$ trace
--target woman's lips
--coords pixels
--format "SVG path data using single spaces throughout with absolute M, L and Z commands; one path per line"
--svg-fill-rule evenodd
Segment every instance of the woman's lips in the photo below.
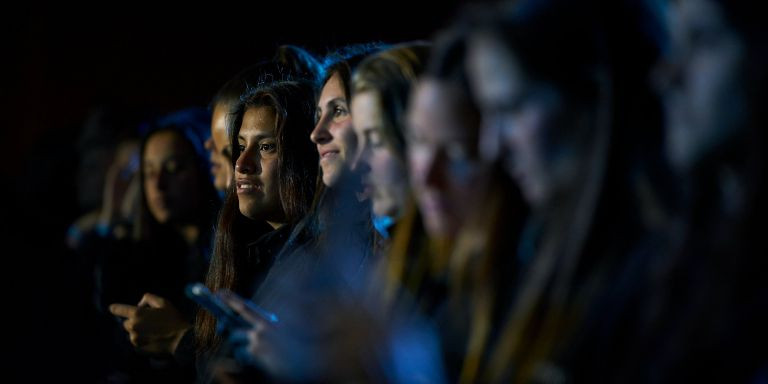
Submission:
M 237 188 L 237 194 L 244 194 L 260 192 L 262 191 L 262 186 L 258 183 L 254 181 L 244 180 L 238 180 L 236 184 Z
M 337 158 L 340 154 L 340 150 L 325 150 L 327 151 L 322 151 L 320 154 L 321 160 L 326 159 L 333 159 Z

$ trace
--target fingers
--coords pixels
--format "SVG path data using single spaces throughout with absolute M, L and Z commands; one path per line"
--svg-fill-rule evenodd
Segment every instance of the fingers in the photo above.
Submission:
M 135 333 L 129 332 L 129 337 L 131 344 L 138 347 L 139 345 L 139 338 L 137 334 Z
M 250 350 L 247 345 L 241 345 L 233 348 L 235 358 L 241 365 L 248 366 L 258 366 L 258 362 L 257 358 Z
M 255 329 L 240 329 L 232 332 L 229 337 L 228 340 L 234 352 L 234 356 L 239 363 L 243 365 L 247 365 L 258 366 L 258 361 L 257 356 L 260 352 L 260 334 L 262 332 Z
M 110 305 L 108 309 L 114 315 L 124 318 L 129 318 L 135 316 L 137 310 L 137 306 L 116 303 Z
M 155 354 L 172 354 L 185 331 L 192 326 L 185 321 L 179 319 L 174 307 L 164 299 L 158 296 L 146 293 L 137 306 L 122 304 L 113 304 L 109 306 L 110 312 L 125 319 L 122 324 L 127 333 L 130 342 L 139 352 Z
M 142 298 L 138 304 L 139 307 L 144 306 L 148 306 L 154 308 L 166 307 L 166 300 L 159 296 L 149 293 L 145 293 Z
M 145 352 L 150 352 L 154 351 L 157 340 L 146 336 L 136 332 L 130 332 L 128 333 L 131 344 L 135 347 L 140 351 Z

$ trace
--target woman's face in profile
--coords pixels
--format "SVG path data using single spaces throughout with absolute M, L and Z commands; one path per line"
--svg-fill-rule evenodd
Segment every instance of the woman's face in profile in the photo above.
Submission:
M 356 148 L 356 138 L 352 125 L 352 121 L 341 75 L 337 73 L 332 75 L 323 87 L 318 101 L 317 112 L 317 123 L 310 136 L 311 140 L 317 145 L 322 173 L 323 184 L 330 187 L 335 186 L 347 166 L 347 160 L 354 155 Z
M 237 134 L 237 141 L 240 152 L 234 172 L 240 213 L 253 220 L 266 220 L 275 226 L 285 218 L 279 194 L 278 165 L 278 151 L 276 133 L 276 117 L 274 108 L 263 106 L 248 108 L 244 113 L 241 126 Z
M 403 162 L 395 152 L 385 135 L 384 125 L 387 124 L 379 95 L 376 91 L 366 91 L 355 94 L 351 105 L 354 130 L 356 134 L 358 146 L 357 154 L 352 167 L 361 173 L 366 190 L 370 189 L 374 214 L 381 216 L 398 217 L 403 213 L 408 193 L 407 171 Z
M 535 207 L 549 202 L 557 190 L 574 178 L 571 144 L 558 132 L 564 132 L 568 119 L 562 118 L 565 114 L 564 100 L 554 87 L 532 80 L 522 69 L 517 58 L 503 43 L 488 35 L 481 35 L 474 38 L 468 53 L 467 67 L 473 93 L 481 110 L 482 121 L 480 155 L 489 162 L 501 161 L 510 176 L 518 183 L 527 202 Z
M 683 0 L 671 4 L 668 22 L 672 40 L 671 54 L 668 62 L 661 66 L 662 90 L 667 117 L 666 132 L 667 154 L 673 166 L 679 170 L 686 171 L 727 144 L 745 124 L 748 116 L 744 78 L 746 55 L 744 43 L 726 20 L 719 4 L 710 0 Z
M 442 237 L 455 235 L 476 205 L 485 174 L 485 169 L 477 157 L 478 137 L 478 123 L 476 117 L 470 115 L 466 104 L 468 95 L 462 93 L 459 87 L 437 79 L 425 78 L 417 83 L 412 94 L 408 111 L 406 133 L 408 165 L 411 183 L 417 201 L 424 220 L 425 227 L 430 236 Z
M 214 179 L 214 185 L 217 190 L 224 191 L 230 186 L 232 179 L 231 155 L 227 155 L 232 153 L 229 142 L 229 137 L 226 126 L 226 118 L 229 111 L 229 106 L 222 103 L 217 103 L 213 109 L 211 125 L 211 138 L 205 143 L 210 153 L 211 173 Z

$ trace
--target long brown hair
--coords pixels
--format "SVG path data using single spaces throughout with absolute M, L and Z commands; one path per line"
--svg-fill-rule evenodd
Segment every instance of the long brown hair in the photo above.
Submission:
M 233 164 L 240 155 L 237 138 L 244 114 L 250 108 L 267 106 L 276 114 L 276 133 L 278 158 L 278 187 L 285 223 L 292 226 L 308 213 L 315 191 L 315 182 L 318 170 L 317 153 L 309 135 L 313 126 L 314 110 L 314 90 L 310 83 L 301 81 L 281 81 L 269 84 L 261 84 L 247 92 L 233 112 L 229 130 L 233 151 Z M 251 261 L 246 258 L 244 251 L 247 240 L 255 238 L 245 230 L 254 230 L 260 223 L 255 224 L 240 213 L 234 182 L 229 188 L 224 206 L 219 216 L 219 223 L 215 240 L 214 251 L 205 284 L 213 291 L 229 289 L 244 295 L 251 295 L 252 283 L 242 271 L 250 270 Z M 215 333 L 216 319 L 206 311 L 199 311 L 196 322 L 196 336 L 199 350 L 215 347 L 220 341 Z M 269 231 L 262 228 L 255 231 Z

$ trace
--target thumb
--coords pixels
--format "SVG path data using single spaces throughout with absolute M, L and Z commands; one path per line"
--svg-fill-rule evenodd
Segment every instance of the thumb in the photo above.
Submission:
M 152 308 L 160 308 L 166 306 L 166 300 L 159 296 L 149 293 L 145 293 L 142 298 L 138 304 L 139 307 L 148 306 Z

